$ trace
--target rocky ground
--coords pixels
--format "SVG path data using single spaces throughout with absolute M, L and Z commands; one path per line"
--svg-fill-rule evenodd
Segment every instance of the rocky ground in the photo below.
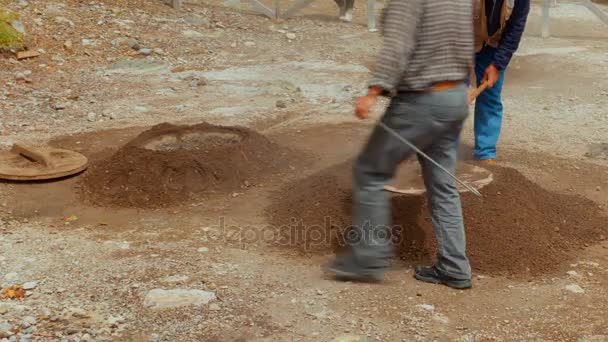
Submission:
M 3 5 L 20 14 L 28 46 L 41 56 L 20 61 L 7 54 L 0 61 L 0 146 L 7 147 L 17 140 L 58 145 L 84 153 L 93 161 L 103 158 L 149 126 L 162 122 L 183 123 L 207 122 L 252 127 L 285 147 L 300 151 L 302 158 L 289 165 L 293 173 L 274 182 L 184 206 L 151 210 L 86 206 L 78 195 L 79 177 L 48 183 L 0 183 L 0 287 L 24 286 L 25 299 L 0 299 L 0 341 L 374 341 L 606 341 L 608 337 L 608 242 L 601 239 L 562 263 L 560 272 L 531 277 L 505 277 L 477 274 L 473 291 L 458 292 L 413 281 L 411 264 L 400 260 L 383 285 L 340 283 L 323 278 L 319 267 L 330 255 L 289 253 L 259 236 L 270 228 L 262 210 L 273 202 L 272 194 L 290 181 L 301 179 L 351 158 L 370 127 L 352 124 L 352 98 L 361 93 L 381 41 L 377 34 L 366 32 L 364 4 L 357 4 L 354 24 L 337 22 L 334 2 L 315 2 L 297 17 L 279 23 L 255 14 L 246 1 L 189 1 L 178 11 L 159 1 L 79 1 L 19 0 Z M 588 198 L 608 215 L 608 111 L 608 83 L 603 76 L 608 72 L 608 28 L 580 5 L 560 1 L 552 10 L 551 39 L 540 39 L 540 8 L 535 3 L 525 38 L 508 71 L 504 94 L 505 118 L 500 156 L 504 165 L 514 167 L 547 190 Z M 470 122 L 462 140 L 471 143 Z M 497 250 L 509 242 L 497 241 Z

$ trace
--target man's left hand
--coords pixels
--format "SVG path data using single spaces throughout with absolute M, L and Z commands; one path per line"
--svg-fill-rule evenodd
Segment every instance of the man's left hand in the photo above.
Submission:
M 484 75 L 484 79 L 487 80 L 488 87 L 493 87 L 500 78 L 500 73 L 498 69 L 492 64 L 491 63 L 485 71 Z

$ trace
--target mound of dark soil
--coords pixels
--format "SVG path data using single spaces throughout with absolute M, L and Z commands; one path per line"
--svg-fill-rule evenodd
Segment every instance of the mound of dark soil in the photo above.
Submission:
M 279 164 L 283 151 L 263 136 L 246 128 L 216 126 L 204 123 L 192 126 L 177 126 L 165 123 L 153 127 L 149 130 L 142 133 L 107 159 L 92 164 L 81 183 L 81 191 L 87 201 L 96 205 L 147 208 L 166 207 L 186 202 L 194 198 L 200 200 L 202 195 L 233 192 L 252 186 L 261 181 L 278 173 L 288 165 L 284 162 Z
M 515 276 L 541 275 L 558 271 L 572 259 L 576 251 L 596 242 L 607 232 L 607 217 L 603 216 L 596 204 L 584 198 L 549 192 L 527 179 L 515 169 L 494 168 L 494 182 L 482 189 L 483 200 L 467 192 L 462 195 L 469 256 L 474 270 L 483 274 Z M 350 164 L 340 166 L 290 185 L 284 191 L 277 194 L 274 204 L 265 211 L 272 224 L 280 230 L 282 239 L 278 240 L 279 245 L 307 253 L 334 251 L 344 246 L 344 232 L 351 223 Z M 414 262 L 427 262 L 435 255 L 436 245 L 425 196 L 394 196 L 392 201 L 393 211 L 393 240 L 397 244 L 399 256 L 403 259 Z

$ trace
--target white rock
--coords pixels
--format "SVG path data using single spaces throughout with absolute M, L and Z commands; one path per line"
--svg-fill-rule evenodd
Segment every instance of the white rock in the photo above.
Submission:
M 120 316 L 113 316 L 108 319 L 108 324 L 112 327 L 116 327 L 121 324 L 124 324 L 126 321 L 124 317 Z
M 175 276 L 170 276 L 165 278 L 161 280 L 161 282 L 168 283 L 176 283 L 185 282 L 191 279 L 189 278 L 191 277 L 184 275 L 173 275 Z
M 139 54 L 147 56 L 152 54 L 153 50 L 148 48 L 142 48 L 138 50 L 138 52 Z
M 37 321 L 38 320 L 34 317 L 32 316 L 28 316 L 24 318 L 23 321 L 31 326 L 32 325 L 36 325 Z
M 36 281 L 30 281 L 32 282 L 27 282 L 23 284 L 23 289 L 26 290 L 32 290 L 36 288 L 37 288 L 38 284 Z
M 205 35 L 197 31 L 191 30 L 186 30 L 181 33 L 187 38 L 192 39 L 197 39 L 197 40 L 206 38 L 205 37 Z
M 4 279 L 4 281 L 9 282 L 14 282 L 18 280 L 19 278 L 18 274 L 14 272 L 9 273 L 5 274 Z
M 418 304 L 420 305 L 416 305 L 416 307 L 430 312 L 434 311 L 435 309 L 434 305 L 426 304 Z
M 160 289 L 154 289 L 148 292 L 144 300 L 144 305 L 149 308 L 156 309 L 174 308 L 188 306 L 198 306 L 207 304 L 211 301 L 216 299 L 215 293 L 206 291 L 193 289 L 174 289 L 170 290 Z
M 568 275 L 575 278 L 581 278 L 581 275 L 576 272 L 577 271 L 572 270 L 570 271 L 568 271 L 567 274 Z
M 448 317 L 443 314 L 439 313 L 435 313 L 433 316 L 433 320 L 444 324 L 449 324 L 450 321 Z
M 585 290 L 578 285 L 576 284 L 570 284 L 565 287 L 566 290 L 575 294 L 584 294 L 585 292 Z
M 87 115 L 87 118 L 89 122 L 95 122 L 97 119 L 97 114 L 93 112 L 89 112 Z
M 12 325 L 6 322 L 2 323 L 0 323 L 0 338 L 6 338 L 13 335 L 12 331 L 13 327 Z
M 17 20 L 13 20 L 15 21 L 10 21 L 9 24 L 18 32 L 22 34 L 25 34 L 25 28 L 24 24 L 21 21 Z
M 135 110 L 140 113 L 144 113 L 148 112 L 148 108 L 144 106 L 135 106 Z
M 93 40 L 89 39 L 82 39 L 81 44 L 84 46 L 89 46 L 93 45 Z
M 213 302 L 210 306 L 209 304 L 209 310 L 212 311 L 217 311 L 221 310 L 220 306 L 218 304 L 214 303 Z
M 286 33 L 286 35 L 284 35 L 288 38 L 286 39 L 292 40 L 296 39 L 296 34 L 289 32 L 291 33 Z
M 210 250 L 206 247 L 201 247 L 197 249 L 197 252 L 202 253 L 206 253 Z
M 73 317 L 80 318 L 89 318 L 91 317 L 89 313 L 83 309 L 79 308 L 70 308 L 68 310 Z

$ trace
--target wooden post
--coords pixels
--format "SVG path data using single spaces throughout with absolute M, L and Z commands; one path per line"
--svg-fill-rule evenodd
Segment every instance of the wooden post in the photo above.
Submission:
M 367 8 L 368 26 L 368 30 L 371 32 L 377 32 L 376 23 L 375 2 L 375 0 L 367 0 Z
M 544 38 L 548 38 L 550 37 L 549 26 L 549 19 L 550 21 L 549 12 L 552 0 L 543 0 L 542 7 L 542 24 L 541 37 Z

